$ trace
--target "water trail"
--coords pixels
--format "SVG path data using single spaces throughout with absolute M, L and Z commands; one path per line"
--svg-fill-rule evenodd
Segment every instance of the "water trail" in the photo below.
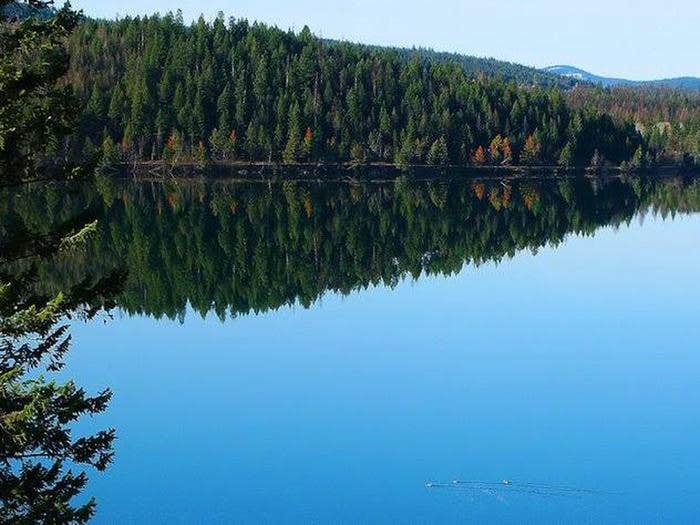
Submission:
M 531 482 L 524 482 L 505 479 L 498 482 L 493 482 L 473 480 L 462 480 L 456 479 L 451 482 L 426 482 L 426 487 L 432 489 L 446 489 L 491 495 L 500 499 L 505 494 L 525 494 L 546 497 L 565 497 L 574 498 L 588 496 L 600 496 L 617 495 L 616 493 L 584 488 L 578 488 L 565 485 Z

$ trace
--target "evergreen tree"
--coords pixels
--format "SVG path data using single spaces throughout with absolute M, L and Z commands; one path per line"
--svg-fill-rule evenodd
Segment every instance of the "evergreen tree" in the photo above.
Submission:
M 65 319 L 71 315 L 81 315 L 85 318 L 92 318 L 100 308 L 86 306 L 88 300 L 101 305 L 121 287 L 121 277 L 100 279 L 92 286 L 85 284 L 92 281 L 87 275 L 82 283 L 47 298 L 35 291 L 39 263 L 56 254 L 83 250 L 89 236 L 96 233 L 96 223 L 82 223 L 78 219 L 72 228 L 62 227 L 50 232 L 9 243 L 0 255 L 0 384 L 0 491 L 0 521 L 5 523 L 86 523 L 94 513 L 96 503 L 92 498 L 77 502 L 73 501 L 85 488 L 88 480 L 86 472 L 75 472 L 74 468 L 93 467 L 101 472 L 112 462 L 115 431 L 111 429 L 76 438 L 72 432 L 74 423 L 83 416 L 99 414 L 105 410 L 112 395 L 108 389 L 91 396 L 72 381 L 62 383 L 45 378 L 63 367 L 65 356 L 70 348 L 71 339 Z M 11 273 L 9 262 L 19 256 L 33 262 L 23 271 Z
M 500 134 L 499 134 L 494 137 L 489 146 L 489 156 L 492 163 L 497 164 L 501 162 L 502 158 L 502 151 L 501 153 L 503 139 Z
M 66 37 L 76 26 L 79 15 L 67 4 L 46 21 L 32 16 L 18 25 L 5 18 L 4 7 L 12 3 L 8 0 L 0 0 L 0 99 L 0 179 L 21 178 L 27 174 L 21 171 L 40 159 L 48 144 L 56 144 L 74 125 L 77 117 L 76 104 L 70 86 L 60 81 L 68 69 L 68 56 L 64 47 Z M 19 4 L 33 8 L 44 8 L 51 5 L 51 1 L 27 0 Z M 99 113 L 102 108 L 96 102 L 94 110 Z
M 116 165 L 119 161 L 119 156 L 117 147 L 113 140 L 109 134 L 105 134 L 101 147 L 101 164 L 103 169 L 107 169 L 111 168 Z
M 196 163 L 198 167 L 202 168 L 206 165 L 207 159 L 207 152 L 204 143 L 200 140 L 197 145 L 195 151 L 194 157 Z
M 571 142 L 567 142 L 561 152 L 558 162 L 559 165 L 566 167 L 570 167 L 574 165 L 574 150 L 573 146 Z
M 219 160 L 223 160 L 227 157 L 228 143 L 228 137 L 223 131 L 216 127 L 212 132 L 210 136 L 209 141 L 211 147 L 213 158 Z
M 295 101 L 292 105 L 289 113 L 288 132 L 288 136 L 283 157 L 285 162 L 289 163 L 293 163 L 298 160 L 300 153 L 301 130 L 300 123 L 300 114 L 299 104 Z
M 430 149 L 428 156 L 428 163 L 434 165 L 443 165 L 447 164 L 449 160 L 449 156 L 446 142 L 444 137 L 441 137 L 434 141 Z

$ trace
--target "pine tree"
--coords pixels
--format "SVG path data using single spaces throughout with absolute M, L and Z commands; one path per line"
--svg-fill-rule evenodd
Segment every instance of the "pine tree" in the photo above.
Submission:
M 223 160 L 226 158 L 228 138 L 226 134 L 221 130 L 219 128 L 215 128 L 212 132 L 210 136 L 209 141 L 211 148 L 213 158 L 217 160 Z
M 567 142 L 561 152 L 558 162 L 558 164 L 564 167 L 572 167 L 574 164 L 574 150 L 573 146 L 571 142 Z
M 446 141 L 444 137 L 440 137 L 434 141 L 430 149 L 428 156 L 428 163 L 432 165 L 446 165 L 449 160 L 449 155 Z
M 47 144 L 58 144 L 76 123 L 78 115 L 76 102 L 69 87 L 61 79 L 69 68 L 64 46 L 66 39 L 78 23 L 78 15 L 67 4 L 48 20 L 31 17 L 20 24 L 6 20 L 4 7 L 12 2 L 1 0 L 0 5 L 0 179 L 12 179 L 23 178 L 25 170 L 35 168 L 46 150 Z M 30 0 L 25 3 L 19 1 L 19 7 L 47 7 L 53 3 L 49 1 Z
M 501 162 L 502 158 L 502 153 L 501 149 L 503 140 L 500 134 L 497 134 L 492 140 L 489 146 L 489 156 L 492 163 L 497 164 Z
M 218 129 L 223 130 L 230 129 L 233 121 L 231 112 L 233 104 L 230 82 L 227 82 L 217 100 Z
M 197 145 L 195 151 L 194 157 L 197 167 L 202 168 L 206 167 L 207 157 L 207 152 L 204 143 L 200 140 Z
M 105 134 L 101 147 L 101 167 L 104 169 L 110 169 L 116 165 L 119 161 L 118 148 L 109 134 Z
M 396 154 L 395 161 L 398 166 L 405 167 L 412 163 L 416 158 L 416 145 L 415 128 L 412 120 L 410 120 L 405 130 L 403 130 L 402 135 L 401 142 Z
M 4 266 L 0 270 L 0 423 L 0 493 L 2 497 L 0 519 L 1 523 L 87 523 L 94 514 L 96 501 L 80 495 L 88 483 L 87 472 L 78 470 L 90 467 L 102 472 L 112 461 L 115 432 L 112 428 L 75 438 L 75 422 L 85 416 L 98 415 L 106 410 L 112 395 L 108 388 L 91 396 L 72 380 L 62 383 L 53 378 L 46 378 L 62 368 L 71 344 L 70 327 L 63 321 L 71 317 L 92 318 L 96 312 L 81 304 L 103 304 L 122 287 L 120 277 L 96 279 L 91 275 L 81 276 L 81 284 L 48 296 L 37 294 L 38 267 L 30 266 L 16 274 Z M 32 236 L 0 254 L 0 262 L 5 263 L 21 254 L 34 260 L 44 262 L 62 250 L 82 250 L 88 238 L 96 232 L 98 224 L 77 222 L 74 231 L 67 235 L 50 230 L 39 236 Z
M 115 129 L 121 128 L 123 121 L 123 116 L 125 112 L 126 104 L 126 100 L 121 81 L 118 81 L 112 90 L 109 106 L 108 115 Z
M 245 151 L 248 156 L 248 160 L 252 161 L 256 159 L 259 148 L 258 141 L 258 137 L 257 130 L 253 121 L 248 124 L 245 134 L 244 145 Z
M 299 107 L 298 103 L 295 101 L 292 105 L 289 115 L 288 130 L 288 137 L 283 156 L 284 161 L 288 163 L 293 163 L 298 160 L 300 152 L 300 141 L 301 139 Z
M 103 100 L 104 94 L 97 86 L 98 85 L 93 85 L 90 97 L 85 108 L 85 112 L 89 115 L 98 117 L 104 114 L 105 107 L 104 98 Z
M 310 158 L 313 146 L 313 132 L 311 127 L 307 127 L 304 136 L 302 146 L 302 154 L 304 158 L 308 160 Z

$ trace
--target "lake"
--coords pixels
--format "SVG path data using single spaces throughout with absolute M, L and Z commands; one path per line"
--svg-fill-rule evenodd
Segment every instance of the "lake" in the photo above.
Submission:
M 97 230 L 83 251 L 71 252 L 41 264 L 38 288 L 53 292 L 79 280 L 119 274 L 122 283 L 107 314 L 72 323 L 73 346 L 61 374 L 91 392 L 109 386 L 115 394 L 106 413 L 78 425 L 77 432 L 113 426 L 117 431 L 114 462 L 105 473 L 92 472 L 84 496 L 97 498 L 96 523 L 446 523 L 461 522 L 693 523 L 700 511 L 700 417 L 700 344 L 700 182 L 691 178 L 630 178 L 419 181 L 404 177 L 394 182 L 262 182 L 98 179 L 95 183 L 16 190 L 2 209 L 6 229 L 46 230 L 43 218 L 59 223 L 79 215 L 97 218 Z

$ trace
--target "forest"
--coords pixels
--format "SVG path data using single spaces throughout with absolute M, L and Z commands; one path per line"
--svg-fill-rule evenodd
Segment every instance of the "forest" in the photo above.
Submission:
M 66 159 L 85 163 L 101 157 L 103 165 L 156 162 L 163 164 L 252 163 L 328 163 L 407 165 L 619 167 L 633 169 L 663 165 L 700 165 L 700 92 L 653 87 L 602 88 L 517 64 L 423 49 L 389 48 L 316 38 L 306 26 L 299 33 L 220 14 L 211 22 L 201 18 L 188 25 L 179 13 L 98 21 L 59 10 L 30 12 L 46 20 L 74 17 L 66 39 L 53 41 L 50 59 L 66 62 L 54 70 L 56 102 L 47 103 L 46 88 L 6 109 L 9 115 L 33 108 L 64 112 L 60 119 L 46 120 L 40 113 L 24 130 L 24 139 L 54 121 L 52 132 L 23 143 L 27 151 L 41 151 L 46 160 Z M 16 58 L 31 70 L 44 68 L 42 54 L 24 54 Z
M 497 75 L 487 75 L 445 55 L 325 41 L 316 37 L 306 27 L 297 33 L 233 18 L 227 21 L 221 13 L 211 24 L 202 18 L 187 26 L 179 14 L 105 21 L 85 19 L 71 37 L 67 48 L 72 60 L 67 78 L 85 108 L 77 134 L 66 145 L 67 150 L 87 156 L 101 150 L 108 159 L 126 161 L 225 161 L 394 163 L 401 166 L 411 164 L 500 164 L 581 166 L 628 163 L 639 165 L 656 160 L 656 155 L 631 119 L 615 118 L 593 106 L 574 107 L 566 101 L 561 85 L 525 75 L 521 68 L 499 66 Z

